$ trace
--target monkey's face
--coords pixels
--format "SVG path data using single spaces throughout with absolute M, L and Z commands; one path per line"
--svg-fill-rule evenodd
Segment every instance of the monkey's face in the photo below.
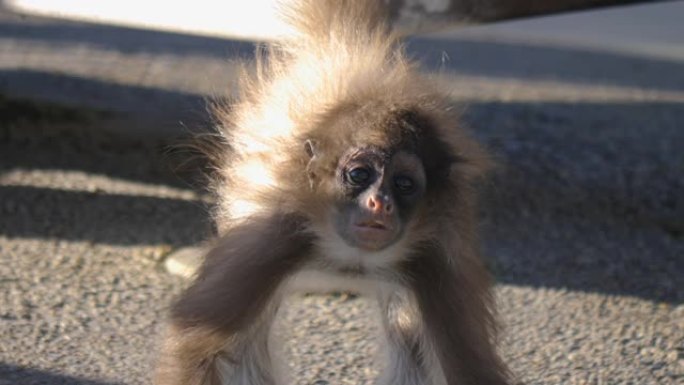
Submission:
M 336 173 L 336 184 L 339 194 L 332 219 L 335 230 L 349 246 L 368 251 L 379 251 L 397 242 L 402 236 L 407 224 L 425 192 L 426 178 L 422 163 L 418 156 L 407 151 L 389 152 L 374 148 L 352 149 L 340 159 Z

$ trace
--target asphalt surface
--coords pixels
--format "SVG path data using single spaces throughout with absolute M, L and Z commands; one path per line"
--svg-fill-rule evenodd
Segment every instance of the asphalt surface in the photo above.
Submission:
M 682 384 L 684 375 L 684 62 L 595 51 L 452 37 L 446 40 L 415 39 L 408 50 L 426 61 L 426 68 L 453 90 L 454 105 L 463 110 L 463 120 L 500 160 L 500 167 L 483 187 L 482 215 L 485 255 L 497 278 L 497 294 L 504 331 L 501 352 L 523 384 Z M 162 269 L 165 256 L 179 248 L 195 245 L 212 232 L 206 216 L 207 198 L 195 185 L 191 174 L 175 171 L 185 155 L 166 151 L 194 120 L 206 121 L 203 98 L 224 93 L 234 75 L 230 57 L 249 55 L 248 43 L 23 17 L 0 14 L 0 227 L 0 384 L 147 384 L 165 311 L 185 282 Z M 298 384 L 370 384 L 378 370 L 369 359 L 376 346 L 372 304 L 361 298 L 343 295 L 293 297 L 278 326 L 287 341 L 288 360 Z M 160 116 L 166 120 L 142 134 L 140 121 L 155 123 Z

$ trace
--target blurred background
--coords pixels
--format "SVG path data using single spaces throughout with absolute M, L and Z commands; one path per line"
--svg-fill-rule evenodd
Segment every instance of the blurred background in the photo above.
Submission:
M 405 39 L 408 53 L 422 62 L 422 69 L 447 87 L 464 123 L 501 164 L 482 188 L 483 251 L 497 281 L 497 294 L 503 326 L 502 353 L 522 384 L 681 384 L 684 371 L 684 1 L 518 0 L 391 0 L 387 3 L 398 29 L 415 32 Z M 211 125 L 206 102 L 232 95 L 240 61 L 250 62 L 256 45 L 291 32 L 277 17 L 273 0 L 168 2 L 152 1 L 0 0 L 0 384 L 147 384 L 166 307 L 188 280 L 167 271 L 168 261 L 179 261 L 213 233 L 206 211 L 210 202 L 189 154 L 174 149 L 190 135 Z M 291 299 L 279 325 L 287 341 L 288 360 L 298 384 L 371 384 L 378 369 L 369 359 L 376 349 L 372 302 L 342 292 L 333 296 L 309 295 Z

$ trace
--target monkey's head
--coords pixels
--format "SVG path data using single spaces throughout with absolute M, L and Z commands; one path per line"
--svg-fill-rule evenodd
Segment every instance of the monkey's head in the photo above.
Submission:
M 450 168 L 456 158 L 445 143 L 439 139 L 429 118 L 413 110 L 402 108 L 381 108 L 365 106 L 357 109 L 346 109 L 342 115 L 336 114 L 337 120 L 327 123 L 320 136 L 306 143 L 306 151 L 309 156 L 308 171 L 311 184 L 318 187 L 317 193 L 326 196 L 324 220 L 328 231 L 333 231 L 348 246 L 366 252 L 378 252 L 390 247 L 406 237 L 417 217 L 423 215 L 437 192 L 446 186 Z

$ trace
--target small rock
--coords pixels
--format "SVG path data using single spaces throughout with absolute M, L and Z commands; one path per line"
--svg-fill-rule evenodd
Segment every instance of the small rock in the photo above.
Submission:
M 202 257 L 202 249 L 199 247 L 187 247 L 178 250 L 168 255 L 168 256 L 164 263 L 165 267 L 169 273 L 187 278 L 191 277 L 195 274 L 201 263 Z

